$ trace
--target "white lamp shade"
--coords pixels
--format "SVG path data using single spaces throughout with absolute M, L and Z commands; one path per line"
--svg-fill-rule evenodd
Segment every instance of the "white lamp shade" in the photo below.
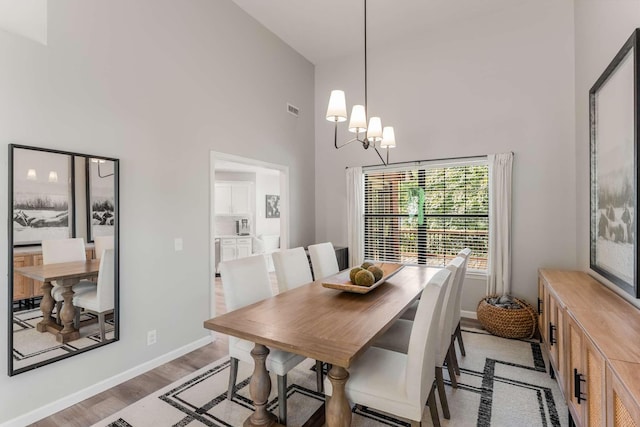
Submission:
M 346 104 L 344 91 L 340 90 L 333 90 L 331 93 L 328 106 L 326 117 L 327 121 L 340 122 L 346 121 L 347 117 L 346 108 Z
M 374 143 L 382 140 L 382 128 L 381 121 L 380 117 L 371 117 L 369 121 L 369 125 L 367 129 L 367 140 Z
M 27 179 L 29 180 L 33 180 L 33 181 L 37 180 L 37 174 L 35 169 L 29 169 L 27 173 Z
M 50 171 L 48 181 L 51 183 L 57 183 L 58 181 L 58 175 L 56 171 Z
M 382 140 L 380 146 L 382 148 L 391 148 L 396 147 L 396 144 L 394 131 L 393 127 L 389 126 L 385 126 L 383 129 L 382 136 Z
M 349 131 L 355 133 L 363 132 L 367 130 L 366 121 L 366 113 L 364 105 L 354 105 L 351 114 L 349 125 Z

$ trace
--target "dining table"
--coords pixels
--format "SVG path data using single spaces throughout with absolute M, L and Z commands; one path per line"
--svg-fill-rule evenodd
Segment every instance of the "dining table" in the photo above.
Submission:
M 100 259 L 91 259 L 91 260 L 49 264 L 21 267 L 15 267 L 14 272 L 43 283 L 42 287 L 43 295 L 40 307 L 43 318 L 35 327 L 40 332 L 49 332 L 56 335 L 56 340 L 61 343 L 66 343 L 80 338 L 79 330 L 74 326 L 75 308 L 73 304 L 73 285 L 77 284 L 82 279 L 97 277 L 99 271 Z M 55 302 L 51 294 L 54 280 L 56 285 L 64 288 L 62 295 L 64 299 L 61 311 L 58 315 L 62 324 L 58 325 L 52 315 Z
M 327 375 L 333 390 L 332 396 L 327 397 L 324 407 L 307 425 L 326 425 L 332 427 L 345 427 L 351 424 L 351 408 L 345 393 L 345 386 L 349 377 L 349 367 L 370 347 L 377 337 L 384 333 L 418 297 L 428 282 L 441 268 L 406 265 L 381 285 L 366 293 L 354 293 L 322 286 L 321 279 L 205 321 L 203 326 L 210 330 L 244 339 L 255 343 L 251 353 L 254 360 L 254 369 L 250 381 L 250 393 L 255 409 L 245 422 L 244 426 L 277 426 L 275 417 L 265 409 L 271 389 L 271 382 L 265 362 L 271 347 L 325 362 L 331 366 Z

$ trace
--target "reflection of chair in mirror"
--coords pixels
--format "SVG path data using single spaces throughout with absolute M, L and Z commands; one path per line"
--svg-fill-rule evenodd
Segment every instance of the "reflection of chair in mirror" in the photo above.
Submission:
M 114 249 L 114 236 L 94 236 L 94 259 L 101 259 L 104 250 L 110 249 Z
M 339 269 L 334 248 L 331 242 L 309 245 L 308 249 L 313 269 L 313 273 L 315 280 L 318 280 L 332 275 L 338 273 Z
M 42 260 L 45 265 L 58 263 L 62 263 L 86 260 L 86 255 L 84 241 L 82 238 L 72 238 L 68 239 L 42 240 Z M 52 284 L 51 295 L 56 303 L 56 309 L 57 323 L 60 323 L 60 314 L 62 306 L 64 288 L 54 281 Z M 95 289 L 96 285 L 94 282 L 83 280 L 72 287 L 75 294 Z
M 114 299 L 115 295 L 114 286 L 114 277 L 115 273 L 114 260 L 114 249 L 106 249 L 103 253 L 100 263 L 97 285 L 95 289 L 79 293 L 74 296 L 73 305 L 98 315 L 101 341 L 105 341 L 105 315 L 114 310 Z M 76 328 L 79 328 L 79 311 L 76 311 Z
M 266 260 L 262 254 L 230 261 L 220 262 L 220 271 L 226 307 L 229 312 L 271 297 L 273 297 Z M 306 358 L 303 356 L 276 349 L 271 349 L 266 359 L 266 369 L 277 376 L 278 388 L 279 422 L 286 426 L 286 391 L 287 373 Z M 229 353 L 231 360 L 229 383 L 227 397 L 230 401 L 234 395 L 239 360 L 254 365 L 254 360 L 251 354 L 254 344 L 249 341 L 229 336 Z
M 277 279 L 279 292 L 284 292 L 288 290 L 293 289 L 313 281 L 306 253 L 302 247 L 299 247 L 291 249 L 278 251 L 272 253 L 272 257 Z M 323 392 L 323 379 L 322 362 L 317 360 L 316 363 L 317 391 Z

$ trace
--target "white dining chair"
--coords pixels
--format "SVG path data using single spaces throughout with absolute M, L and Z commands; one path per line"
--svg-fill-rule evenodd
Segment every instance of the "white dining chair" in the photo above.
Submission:
M 443 269 L 434 275 L 422 292 L 415 320 L 412 324 L 407 354 L 377 347 L 370 347 L 349 367 L 349 377 L 345 384 L 345 392 L 348 400 L 352 403 L 374 408 L 410 420 L 412 426 L 420 426 L 425 403 L 429 406 L 434 425 L 439 426 L 439 418 L 434 396 L 436 344 L 440 339 L 439 321 L 444 299 L 449 282 L 450 270 Z M 332 392 L 330 379 L 325 379 L 325 394 L 330 396 Z
M 303 247 L 292 248 L 271 253 L 275 269 L 279 292 L 282 293 L 313 281 L 308 259 Z M 323 392 L 323 362 L 316 359 L 316 370 L 317 392 Z
M 227 311 L 232 311 L 246 306 L 273 296 L 266 261 L 264 255 L 256 255 L 235 260 L 220 262 L 220 274 Z M 287 373 L 306 358 L 302 356 L 276 349 L 271 349 L 266 361 L 266 369 L 277 376 L 278 388 L 279 415 L 280 423 L 286 425 L 286 403 Z M 229 353 L 231 361 L 229 383 L 227 397 L 231 401 L 235 393 L 235 388 L 239 360 L 254 365 L 254 360 L 250 353 L 254 346 L 252 342 L 231 336 L 229 336 Z
M 331 242 L 326 242 L 318 244 L 310 245 L 308 247 L 309 253 L 313 270 L 313 276 L 315 280 L 318 280 L 330 276 L 339 272 L 339 268 L 334 248 Z
M 456 300 L 454 304 L 454 314 L 452 334 L 452 342 L 457 341 L 462 357 L 466 356 L 466 353 L 461 332 L 461 296 L 464 285 L 464 281 L 471 252 L 472 252 L 470 248 L 465 248 L 458 253 L 458 256 L 464 258 L 465 262 L 462 268 L 461 279 L 461 284 L 456 296 Z M 453 357 L 456 357 L 454 348 Z
M 42 260 L 44 265 L 78 261 L 86 261 L 86 254 L 84 240 L 81 238 L 70 238 L 66 239 L 42 240 Z M 54 281 L 52 284 L 51 295 L 56 303 L 56 309 L 57 323 L 60 323 L 60 314 L 64 298 L 63 296 L 64 288 Z M 82 280 L 72 287 L 74 293 L 79 293 L 95 289 L 97 283 L 86 280 Z
M 96 289 L 81 292 L 74 295 L 73 302 L 74 306 L 81 308 L 98 316 L 101 343 L 105 340 L 106 334 L 106 314 L 113 312 L 114 308 L 115 294 L 114 282 L 115 278 L 115 272 L 114 249 L 106 249 L 102 254 L 100 263 Z M 76 311 L 75 327 L 79 329 L 79 311 Z
M 445 268 L 450 272 L 449 284 L 444 298 L 439 323 L 439 334 L 440 338 L 437 342 L 436 347 L 435 372 L 436 384 L 445 419 L 450 419 L 450 413 L 447 401 L 442 370 L 445 362 L 448 369 L 452 387 L 457 388 L 456 374 L 452 358 L 453 344 L 450 333 L 454 316 L 455 302 L 457 291 L 460 286 L 462 269 L 465 259 L 460 256 L 449 262 Z M 404 319 L 399 319 L 382 335 L 374 342 L 374 346 L 404 353 L 408 351 L 411 332 L 414 326 L 415 319 L 411 321 Z
M 94 236 L 94 259 L 100 259 L 105 249 L 114 249 L 114 235 L 110 236 Z

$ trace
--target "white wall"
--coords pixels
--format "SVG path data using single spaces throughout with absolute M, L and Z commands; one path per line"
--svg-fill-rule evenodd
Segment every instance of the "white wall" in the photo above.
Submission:
M 213 150 L 289 166 L 291 181 L 291 243 L 297 245 L 313 243 L 315 218 L 313 186 L 314 68 L 311 64 L 254 21 L 229 0 L 117 0 L 105 1 L 57 0 L 49 4 L 48 47 L 10 33 L 0 32 L 0 141 L 120 158 L 121 244 L 121 341 L 18 376 L 0 375 L 0 423 L 37 408 L 206 336 L 202 324 L 209 314 L 209 152 Z M 0 223 L 7 223 L 7 175 L 0 173 Z M 7 314 L 0 316 L 0 343 L 7 343 Z M 147 348 L 145 337 L 148 329 L 157 329 L 158 343 Z M 301 113 L 297 119 L 286 112 L 287 100 L 300 107 Z M 7 146 L 0 150 L 0 170 L 7 171 Z M 173 251 L 173 238 L 184 238 L 184 252 Z M 0 307 L 8 307 L 7 292 L 0 292 Z M 0 351 L 0 366 L 7 367 L 7 350 Z M 0 259 L 8 257 L 6 245 L 0 245 Z M 0 242 L 7 240 L 6 227 L 0 227 Z M 6 262 L 1 262 L 0 277 L 7 277 Z
M 589 142 L 589 101 L 588 94 L 590 89 L 631 34 L 635 28 L 640 27 L 640 3 L 636 0 L 575 0 L 575 54 L 576 70 L 575 74 L 576 134 L 575 156 L 576 160 L 576 192 L 577 196 L 576 211 L 576 240 L 579 268 L 585 271 L 589 270 L 590 261 L 589 216 L 590 209 L 589 200 Z M 620 289 L 605 279 L 593 274 L 601 281 L 620 293 Z M 621 294 L 640 308 L 640 301 L 623 292 Z
M 576 268 L 574 125 L 573 5 L 570 0 L 520 1 L 469 21 L 456 22 L 403 44 L 382 48 L 369 43 L 369 113 L 382 116 L 383 124 L 394 124 L 398 146 L 390 153 L 393 162 L 486 154 L 515 151 L 513 189 L 513 294 L 534 303 L 537 291 L 537 268 L 544 267 Z M 330 89 L 346 90 L 348 106 L 363 102 L 363 58 L 359 56 L 316 65 L 316 237 L 319 242 L 329 240 L 338 245 L 347 244 L 345 166 L 377 164 L 377 155 L 354 144 L 337 151 L 333 148 L 333 125 L 324 119 Z M 345 142 L 350 136 L 343 124 L 338 136 Z M 462 309 L 475 311 L 475 303 Z M 482 296 L 482 292 L 473 299 L 476 303 Z

